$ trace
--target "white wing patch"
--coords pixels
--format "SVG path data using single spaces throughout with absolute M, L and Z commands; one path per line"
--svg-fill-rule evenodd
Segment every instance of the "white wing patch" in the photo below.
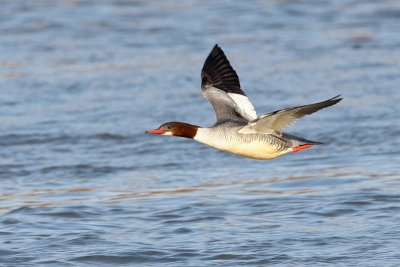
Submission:
M 254 107 L 249 100 L 248 97 L 240 94 L 230 93 L 228 93 L 228 96 L 236 103 L 238 110 L 239 108 L 238 112 L 244 117 L 250 121 L 255 120 L 257 117 L 257 115 Z

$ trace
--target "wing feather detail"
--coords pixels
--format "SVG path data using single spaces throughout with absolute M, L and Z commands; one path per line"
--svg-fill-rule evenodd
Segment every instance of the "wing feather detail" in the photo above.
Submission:
M 257 117 L 255 110 L 245 93 L 241 89 L 238 75 L 229 62 L 221 48 L 216 44 L 205 61 L 205 62 L 201 72 L 202 83 L 201 84 L 203 96 L 211 103 L 216 113 L 217 120 L 231 119 L 235 117 L 243 118 L 249 121 L 256 119 Z
M 322 109 L 330 106 L 334 105 L 342 100 L 339 95 L 325 101 L 319 102 L 317 103 L 279 110 L 263 115 L 256 119 L 252 121 L 247 125 L 240 129 L 239 132 L 244 133 L 253 133 L 268 132 L 273 131 L 282 132 L 284 128 L 295 122 L 299 119 L 307 115 L 309 115 Z

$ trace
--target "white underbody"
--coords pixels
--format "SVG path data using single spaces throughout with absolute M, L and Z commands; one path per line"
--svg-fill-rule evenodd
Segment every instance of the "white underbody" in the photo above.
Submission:
M 239 137 L 243 135 L 238 133 L 232 129 L 228 132 L 220 131 L 216 132 L 215 130 L 208 128 L 199 128 L 195 137 L 194 136 L 194 140 L 221 150 L 225 151 L 242 156 L 257 159 L 263 160 L 267 160 L 275 158 L 292 151 L 291 147 L 283 150 L 278 147 L 261 140 L 244 141 Z

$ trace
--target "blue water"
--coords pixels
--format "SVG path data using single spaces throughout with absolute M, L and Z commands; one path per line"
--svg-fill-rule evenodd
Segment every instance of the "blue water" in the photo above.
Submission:
M 372 266 L 398 266 L 400 259 L 400 125 L 399 121 L 400 107 L 400 4 L 397 0 L 363 1 L 347 0 L 333 1 L 93 1 L 52 0 L 18 1 L 0 1 L 0 266 Z M 215 118 L 211 105 L 202 98 L 200 90 L 200 70 L 207 55 L 216 42 L 222 47 L 239 75 L 243 88 L 260 114 L 282 108 L 316 102 L 341 94 L 345 99 L 336 105 L 305 118 L 289 128 L 290 132 L 309 139 L 329 143 L 270 161 L 256 161 L 221 152 L 186 139 L 145 135 L 144 130 L 157 127 L 163 122 L 177 120 L 205 126 L 213 125 Z

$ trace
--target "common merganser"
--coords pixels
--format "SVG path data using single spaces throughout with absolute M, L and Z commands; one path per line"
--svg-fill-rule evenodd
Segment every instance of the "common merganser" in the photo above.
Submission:
M 244 92 L 242 91 L 237 73 L 232 67 L 221 48 L 216 44 L 207 58 L 201 72 L 201 81 L 202 94 L 211 104 L 215 110 L 217 121 L 212 127 L 202 127 L 181 122 L 170 122 L 163 124 L 157 129 L 145 131 L 150 134 L 179 136 L 192 139 L 218 149 L 249 158 L 264 160 L 276 158 L 290 152 L 296 152 L 322 143 L 301 138 L 283 132 L 285 127 L 303 117 L 319 110 L 335 104 L 342 100 L 339 95 L 328 100 L 312 104 L 278 110 L 258 117 L 253 106 Z

